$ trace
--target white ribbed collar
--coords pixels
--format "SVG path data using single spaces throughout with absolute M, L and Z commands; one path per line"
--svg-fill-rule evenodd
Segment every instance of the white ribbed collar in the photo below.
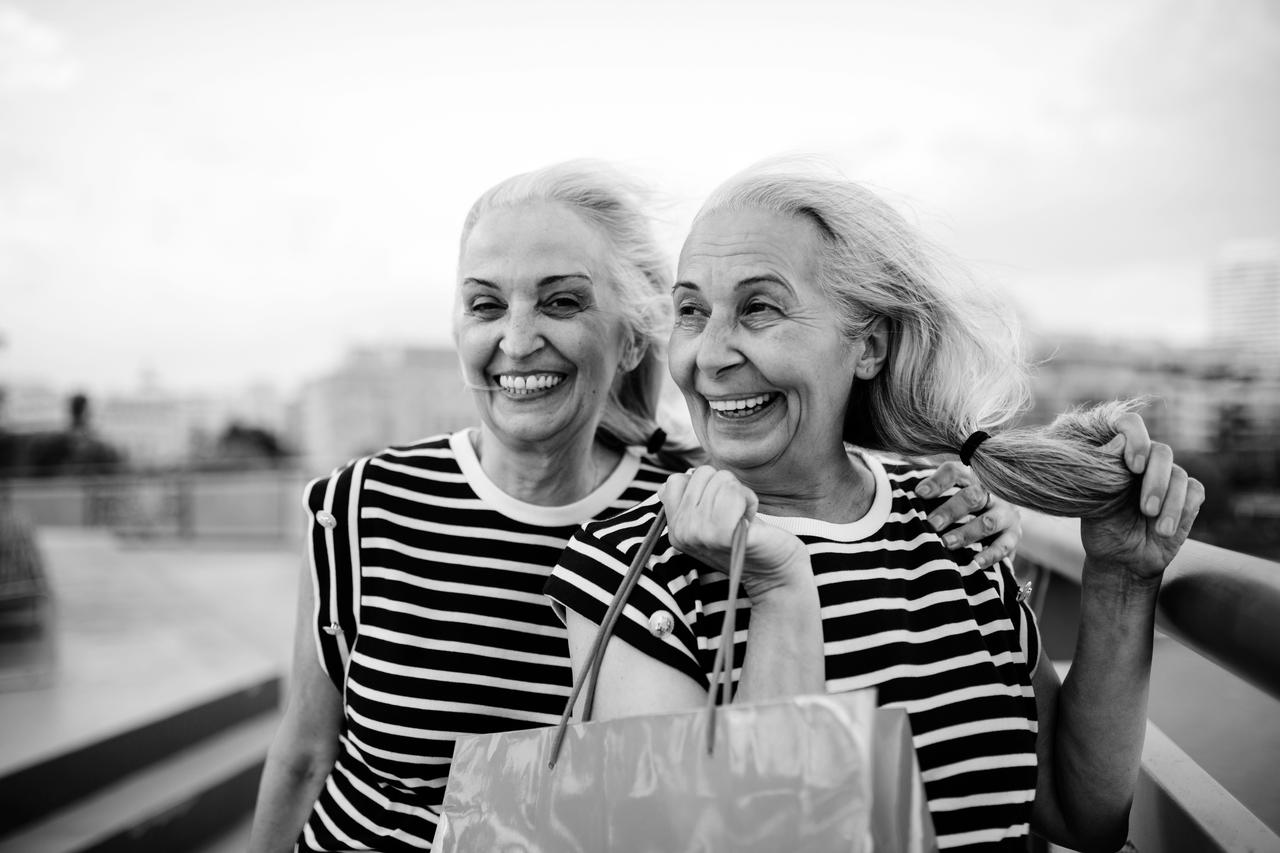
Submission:
M 624 491 L 634 479 L 640 464 L 639 449 L 628 448 L 615 468 L 600 486 L 580 500 L 570 504 L 558 506 L 543 506 L 522 501 L 511 496 L 498 487 L 485 473 L 475 452 L 471 437 L 474 430 L 465 428 L 450 435 L 450 445 L 461 469 L 469 484 L 479 497 L 493 509 L 519 522 L 534 525 L 552 527 L 581 524 L 607 509 Z
M 777 516 L 758 513 L 758 517 L 770 524 L 795 534 L 812 536 L 831 541 L 850 542 L 863 540 L 878 532 L 890 515 L 892 500 L 892 491 L 887 474 L 881 462 L 875 457 L 856 448 L 850 448 L 850 457 L 861 461 L 873 474 L 875 490 L 871 505 L 865 515 L 856 521 L 848 523 L 836 523 L 798 516 Z

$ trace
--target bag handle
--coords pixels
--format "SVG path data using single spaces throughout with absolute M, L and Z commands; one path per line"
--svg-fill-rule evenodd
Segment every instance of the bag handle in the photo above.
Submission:
M 716 709 L 718 694 L 723 693 L 724 705 L 732 701 L 731 690 L 736 628 L 736 616 L 738 592 L 744 568 L 746 540 L 749 526 L 749 520 L 744 516 L 735 527 L 731 541 L 729 581 L 729 591 L 719 644 L 709 680 L 709 694 L 706 707 L 707 721 L 707 755 L 713 754 L 716 719 Z
M 665 507 L 659 506 L 657 513 L 629 568 L 613 598 L 597 632 L 583 668 L 574 679 L 573 687 L 558 725 L 551 751 L 548 768 L 553 769 L 558 758 L 573 709 L 579 695 L 585 686 L 588 690 L 583 709 L 583 722 L 590 720 L 594 702 L 595 689 L 608 640 L 611 636 L 618 618 L 656 545 L 665 524 Z
M 593 708 L 595 691 L 606 648 L 628 599 L 655 548 L 665 523 L 665 510 L 660 507 L 628 570 L 614 596 L 597 632 L 583 668 L 574 679 L 573 687 L 558 725 L 547 768 L 553 769 L 558 759 L 575 703 L 584 687 L 588 690 L 584 699 L 582 721 L 590 721 Z M 711 687 L 707 709 L 708 717 L 708 751 L 709 755 L 714 741 L 715 709 L 718 687 L 722 687 L 727 700 L 732 664 L 725 666 L 725 643 L 732 644 L 735 631 L 736 601 L 743 568 L 748 521 L 744 516 L 735 528 L 731 542 L 730 570 L 729 574 L 730 590 L 721 641 L 710 678 Z

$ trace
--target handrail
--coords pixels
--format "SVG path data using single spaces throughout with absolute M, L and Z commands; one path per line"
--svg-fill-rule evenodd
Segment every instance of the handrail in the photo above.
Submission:
M 1187 646 L 1272 696 L 1280 700 L 1280 564 L 1188 539 L 1165 573 L 1159 597 L 1157 616 L 1159 626 Z M 1079 584 L 1084 559 L 1078 520 L 1054 518 L 1023 510 L 1023 536 L 1018 555 Z

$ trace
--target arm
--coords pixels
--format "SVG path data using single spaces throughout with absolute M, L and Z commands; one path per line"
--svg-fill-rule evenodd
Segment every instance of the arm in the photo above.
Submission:
M 293 652 L 293 664 L 287 703 L 280 726 L 268 752 L 257 798 L 249 848 L 252 853 L 291 851 L 337 756 L 339 731 L 343 712 L 341 698 L 320 665 L 311 631 L 314 597 L 309 573 L 305 571 L 300 580 Z
M 1081 619 L 1075 655 L 1066 680 L 1060 687 L 1051 664 L 1042 658 L 1034 683 L 1040 720 L 1037 748 L 1040 765 L 1033 821 L 1037 832 L 1078 849 L 1115 851 L 1124 843 L 1143 744 L 1157 596 L 1163 571 L 1187 536 L 1203 499 L 1203 488 L 1174 463 L 1168 446 L 1145 441 L 1145 427 L 1139 437 L 1127 429 L 1126 457 L 1130 465 L 1144 470 L 1140 504 L 1108 518 L 1084 520 L 1081 527 L 1086 556 L 1082 574 Z

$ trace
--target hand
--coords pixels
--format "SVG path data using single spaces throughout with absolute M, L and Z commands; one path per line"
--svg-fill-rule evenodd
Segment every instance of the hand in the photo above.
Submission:
M 705 465 L 688 472 L 670 476 L 660 494 L 666 511 L 669 537 L 673 546 L 707 565 L 728 573 L 732 534 L 739 520 L 746 516 L 749 520 L 742 582 L 753 604 L 772 594 L 814 585 L 807 552 L 799 539 L 788 532 L 755 519 L 758 497 L 732 474 Z
M 939 494 L 956 485 L 963 487 L 929 515 L 928 523 L 936 531 L 941 531 L 966 516 L 975 516 L 967 522 L 947 531 L 943 538 L 946 547 L 955 550 L 983 540 L 991 539 L 974 560 L 981 569 L 1013 554 L 1022 536 L 1021 517 L 1016 507 L 988 491 L 977 479 L 970 468 L 956 461 L 947 461 L 917 487 L 916 492 L 926 499 Z
M 1137 414 L 1127 413 L 1120 418 L 1117 435 L 1103 450 L 1122 452 L 1130 471 L 1143 474 L 1138 505 L 1124 509 L 1109 517 L 1081 520 L 1081 538 L 1086 554 L 1086 567 L 1093 563 L 1112 572 L 1120 571 L 1139 581 L 1158 580 L 1187 537 L 1204 499 L 1204 487 L 1173 462 L 1173 454 L 1168 445 L 1150 440 L 1143 421 Z

